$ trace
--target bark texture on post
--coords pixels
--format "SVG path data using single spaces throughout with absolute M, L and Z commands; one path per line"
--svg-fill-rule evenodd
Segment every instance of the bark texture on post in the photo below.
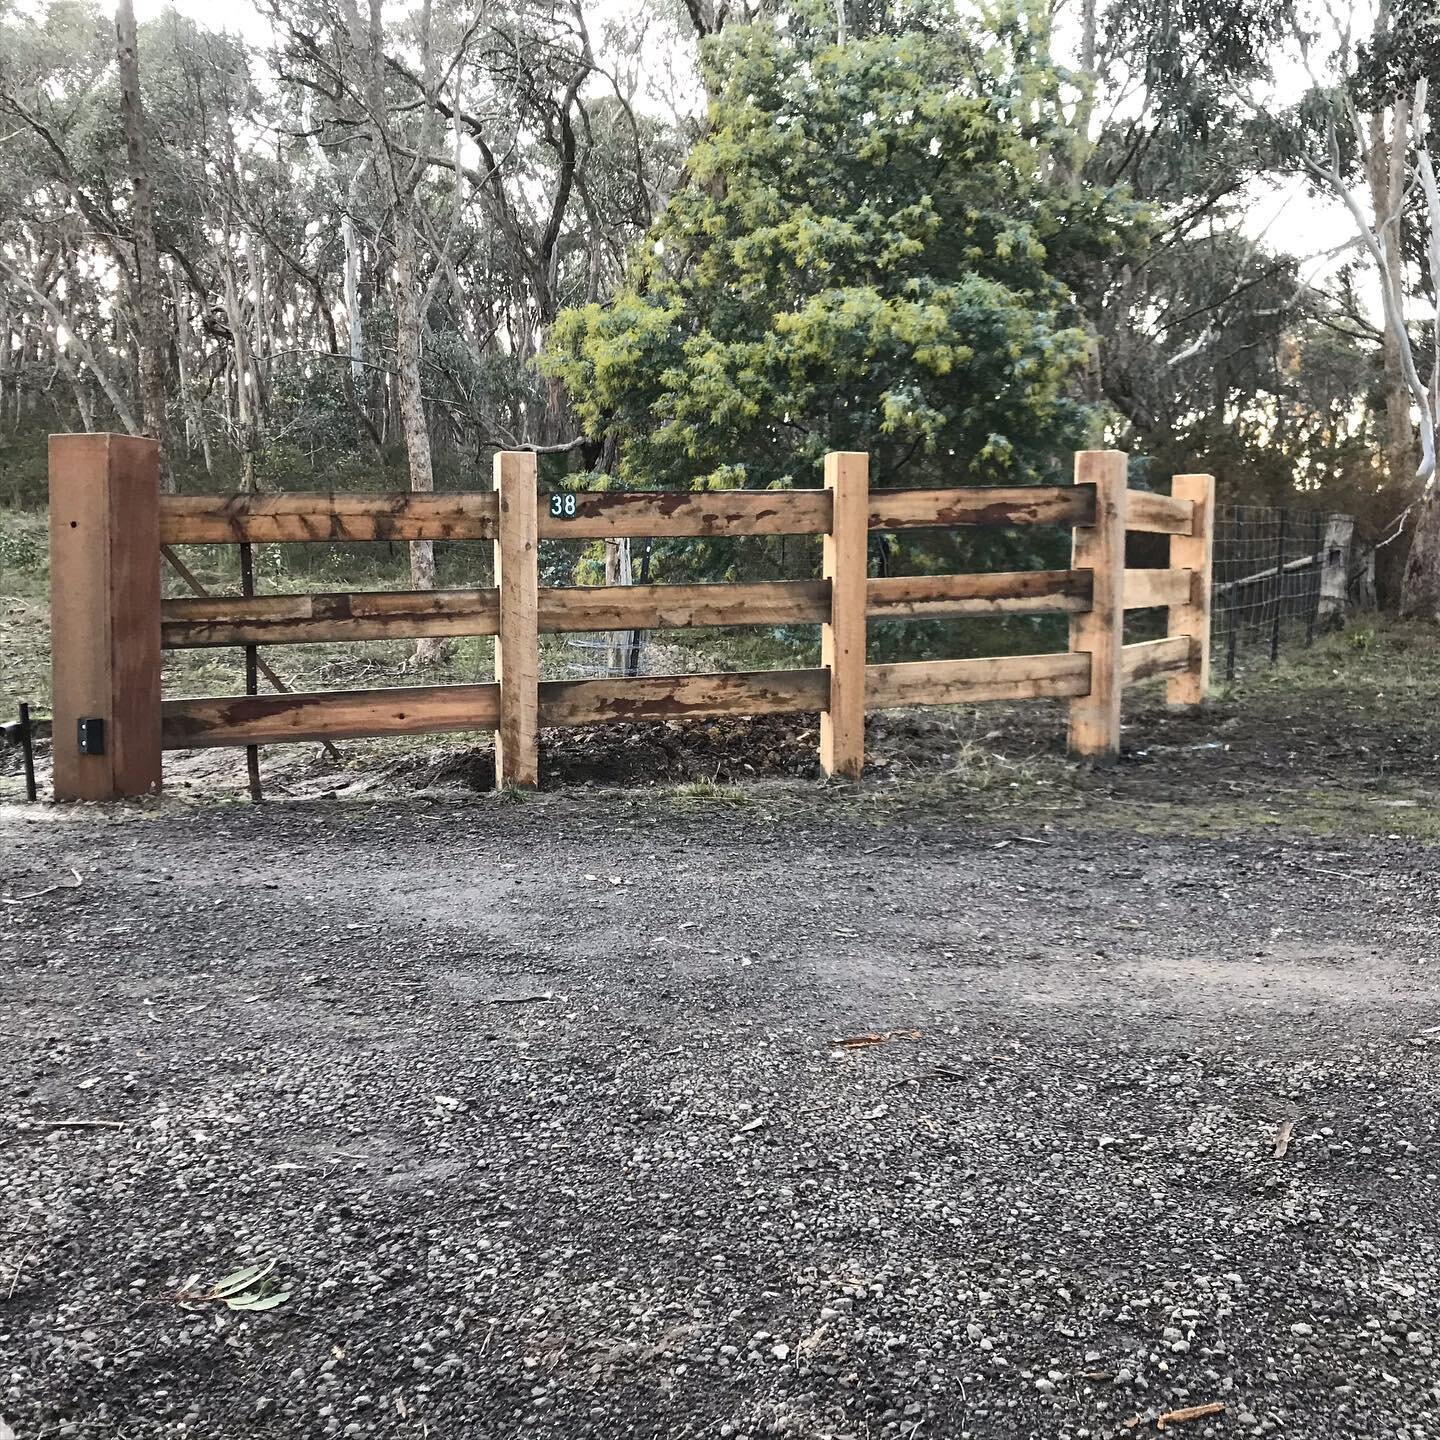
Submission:
M 495 672 L 499 687 L 499 720 L 495 743 L 497 789 L 510 786 L 533 787 L 538 784 L 538 587 L 537 459 L 534 453 L 500 452 L 494 456 L 494 482 L 498 495 L 497 537 L 494 549 L 499 608 L 499 627 L 495 645 Z
M 1116 451 L 1085 451 L 1075 455 L 1076 485 L 1094 485 L 1096 501 L 1093 525 L 1074 528 L 1072 569 L 1088 569 L 1092 575 L 1092 605 L 1090 610 L 1072 617 L 1070 625 L 1070 651 L 1091 655 L 1090 694 L 1071 700 L 1069 716 L 1069 748 L 1074 755 L 1101 761 L 1113 760 L 1119 754 L 1122 686 L 1127 456 Z
M 1417 516 L 1403 577 L 1401 612 L 1405 617 L 1440 623 L 1440 486 L 1432 479 L 1428 489 L 1417 507 Z
M 1331 515 L 1327 521 L 1322 548 L 1320 590 L 1317 612 L 1317 622 L 1322 629 L 1338 628 L 1344 624 L 1347 608 L 1349 563 L 1354 527 L 1354 518 L 1347 515 Z
M 830 618 L 822 627 L 822 666 L 829 671 L 829 704 L 820 716 L 820 760 L 825 773 L 858 779 L 864 766 L 867 573 L 867 547 L 869 518 L 868 455 L 864 453 L 831 453 L 825 457 L 825 486 L 832 494 L 833 511 L 830 529 L 823 539 L 823 574 L 831 585 Z
M 51 436 L 50 445 L 50 504 L 54 793 L 56 800 L 106 800 L 154 793 L 161 784 L 161 611 L 158 508 L 160 448 L 155 440 L 108 434 Z M 90 754 L 80 751 L 80 722 L 101 722 L 89 727 Z
M 1204 703 L 1209 693 L 1213 530 L 1214 526 L 1214 478 L 1204 473 L 1173 476 L 1171 497 L 1191 501 L 1195 507 L 1192 534 L 1170 536 L 1170 567 L 1191 571 L 1191 590 L 1187 603 L 1169 606 L 1167 634 L 1171 637 L 1188 637 L 1192 643 L 1192 668 L 1183 674 L 1171 676 L 1167 682 L 1167 702 L 1179 706 L 1196 706 Z

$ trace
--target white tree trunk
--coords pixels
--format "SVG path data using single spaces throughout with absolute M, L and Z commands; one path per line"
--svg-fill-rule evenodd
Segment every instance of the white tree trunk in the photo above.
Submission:
M 394 212 L 397 376 L 401 419 L 406 444 L 411 492 L 431 492 L 434 488 L 432 457 L 421 383 L 422 318 L 416 272 L 418 247 L 411 197 L 402 197 Z M 434 542 L 421 540 L 410 543 L 411 587 L 416 590 L 435 589 Z M 446 651 L 442 640 L 432 637 L 418 640 L 413 661 L 417 667 L 437 662 Z
M 174 490 L 168 456 L 165 349 L 166 321 L 163 308 L 158 246 L 155 235 L 148 146 L 140 84 L 136 24 L 133 0 L 121 0 L 116 9 L 117 67 L 120 84 L 120 109 L 130 175 L 134 263 L 129 279 L 140 358 L 139 400 L 145 432 L 160 442 L 160 481 L 162 489 Z
M 213 473 L 213 458 L 202 409 L 192 387 L 188 353 L 188 347 L 192 336 L 189 297 L 178 278 L 172 274 L 172 292 L 177 322 L 176 351 L 182 401 L 187 421 L 187 443 L 199 442 L 207 475 Z
M 1383 112 L 1370 116 L 1368 153 L 1365 167 L 1375 231 L 1382 250 L 1379 282 L 1387 290 L 1390 304 L 1403 314 L 1405 285 L 1401 206 L 1396 203 L 1405 186 L 1405 156 L 1408 143 L 1409 107 L 1403 99 L 1394 106 L 1391 132 L 1388 136 Z M 1387 467 L 1392 483 L 1402 485 L 1410 483 L 1417 468 L 1417 446 L 1411 412 L 1412 398 L 1404 372 L 1401 346 L 1410 343 L 1388 324 L 1382 335 Z
M 227 249 L 220 257 L 224 284 L 226 316 L 231 335 L 237 411 L 242 457 L 242 489 L 248 493 L 256 489 L 255 462 L 259 439 L 252 379 L 248 336 L 234 268 Z
M 61 328 L 65 328 L 67 345 L 96 378 L 120 421 L 130 435 L 143 434 L 128 404 L 106 370 L 98 364 L 91 350 L 74 331 L 69 330 L 61 313 L 51 299 L 16 271 L 8 270 L 11 279 L 31 297 L 44 311 L 51 321 L 57 342 Z M 17 415 L 19 401 L 17 392 Z
M 352 382 L 357 398 L 364 394 L 364 363 L 365 353 L 361 307 L 359 301 L 359 279 L 362 256 L 361 242 L 353 218 L 359 207 L 362 181 L 368 162 L 363 160 L 356 166 L 348 188 L 342 223 L 342 236 L 344 247 L 344 293 Z
M 347 317 L 348 341 L 352 381 L 358 395 L 363 393 L 364 369 L 363 331 L 358 298 L 359 254 L 357 237 L 352 217 L 348 212 L 342 219 L 342 235 L 345 253 L 344 264 L 344 301 Z

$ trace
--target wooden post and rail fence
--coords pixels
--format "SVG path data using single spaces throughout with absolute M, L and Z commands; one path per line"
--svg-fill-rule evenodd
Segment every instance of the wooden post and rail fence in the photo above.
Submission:
M 469 493 L 161 495 L 156 443 L 120 435 L 52 436 L 50 458 L 54 703 L 54 787 L 56 799 L 110 799 L 156 792 L 165 750 L 441 732 L 494 731 L 497 787 L 538 783 L 538 731 L 599 723 L 819 711 L 821 765 L 832 776 L 861 774 L 867 710 L 1044 697 L 1068 699 L 1071 752 L 1102 762 L 1118 754 L 1124 685 L 1163 674 L 1172 704 L 1199 705 L 1208 689 L 1213 481 L 1208 475 L 1175 476 L 1171 497 L 1127 489 L 1125 454 L 1101 450 L 1078 454 L 1073 486 L 870 490 L 865 453 L 829 454 L 823 490 L 537 493 L 537 457 L 525 451 L 494 456 L 494 491 Z M 179 545 L 420 540 L 494 542 L 494 587 L 459 590 L 161 598 L 160 559 Z M 496 637 L 494 682 L 163 700 L 160 661 L 166 649 L 476 635 Z M 822 579 L 804 581 L 550 588 L 538 584 L 539 540 L 813 534 L 823 537 Z M 541 633 L 800 623 L 823 627 L 819 668 L 558 681 L 538 679 Z M 1042 523 L 1073 530 L 1072 567 L 1064 570 L 871 578 L 866 571 L 869 531 Z M 1070 616 L 1069 651 L 1051 654 L 869 665 L 866 620 L 1044 613 Z M 1125 570 L 1126 530 L 1169 534 L 1169 568 Z M 1160 606 L 1169 612 L 1166 638 L 1125 645 L 1124 612 Z

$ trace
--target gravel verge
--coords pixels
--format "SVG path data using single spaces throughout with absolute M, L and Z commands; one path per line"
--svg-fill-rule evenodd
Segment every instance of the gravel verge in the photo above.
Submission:
M 1421 1440 L 1440 1433 L 1436 1329 L 1436 898 L 1433 852 L 1397 839 L 1173 838 L 904 815 L 862 824 L 838 805 L 777 821 L 760 800 L 696 806 L 606 793 L 525 802 L 273 805 L 174 812 L 4 808 L 3 895 L 23 896 L 81 874 L 82 884 L 0 907 L 7 1040 L 0 1054 L 0 1412 L 19 1440 L 56 1436 L 613 1436 L 1094 1437 L 1152 1433 L 1164 1412 L 1221 1402 L 1224 1412 L 1169 1427 L 1185 1437 L 1276 1434 Z M 248 1263 L 272 1259 L 284 1302 L 257 1314 L 177 1299 Z

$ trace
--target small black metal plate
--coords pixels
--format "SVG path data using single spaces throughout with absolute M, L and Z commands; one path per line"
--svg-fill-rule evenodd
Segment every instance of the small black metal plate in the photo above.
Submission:
M 103 755 L 105 751 L 105 722 L 103 717 L 81 717 L 78 721 L 78 746 L 80 754 L 91 755 Z

